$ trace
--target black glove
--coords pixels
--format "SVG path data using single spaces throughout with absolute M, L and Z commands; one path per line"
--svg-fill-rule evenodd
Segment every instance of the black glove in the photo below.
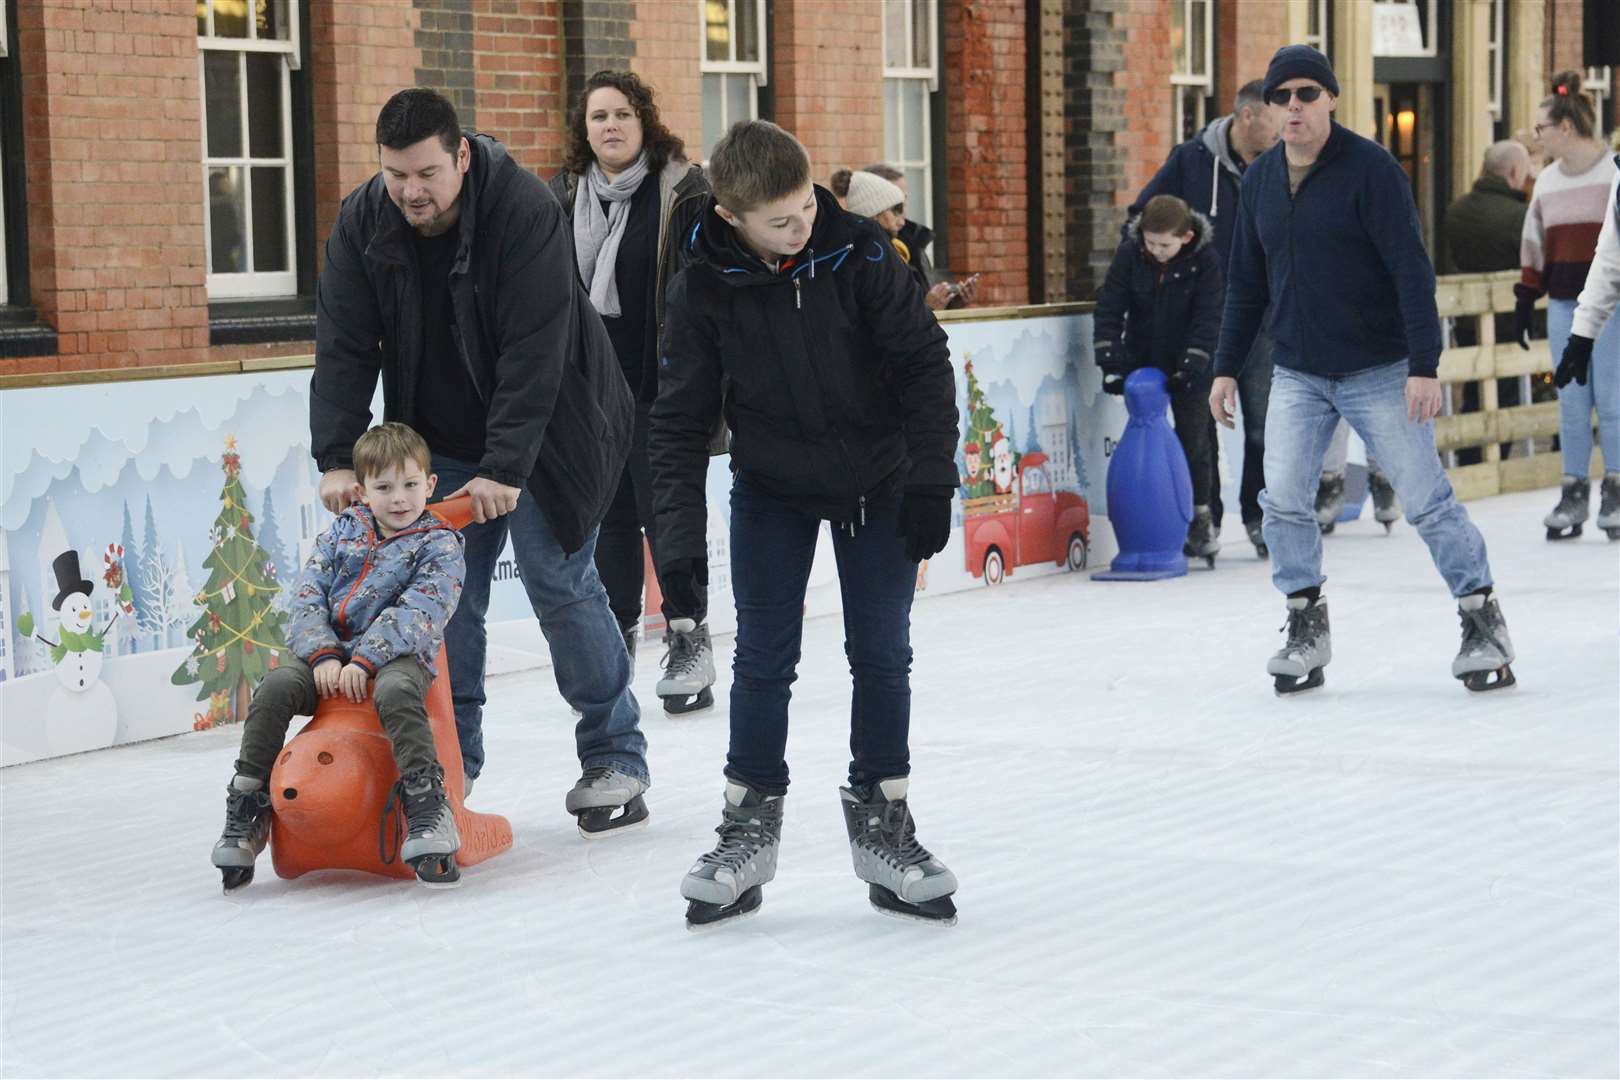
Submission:
M 941 551 L 948 541 L 950 530 L 951 490 L 942 488 L 908 489 L 903 497 L 896 534 L 904 539 L 906 559 L 913 562 L 919 562 Z
M 1125 371 L 1114 344 L 1110 342 L 1094 342 L 1094 354 L 1096 362 L 1103 375 L 1103 389 L 1107 393 L 1121 396 L 1124 392 Z
M 1515 338 L 1522 349 L 1528 351 L 1530 347 L 1529 342 L 1532 331 L 1535 307 L 1535 298 L 1519 294 L 1515 305 L 1514 332 Z
M 659 570 L 658 579 L 665 603 L 674 615 L 694 618 L 704 607 L 708 577 L 708 568 L 706 560 L 683 558 L 674 560 Z
M 1554 385 L 1561 390 L 1572 381 L 1582 386 L 1586 385 L 1589 373 L 1594 340 L 1577 334 L 1571 334 L 1554 375 Z
M 1209 357 L 1202 349 L 1187 349 L 1168 380 L 1173 391 L 1184 391 L 1190 389 L 1206 374 L 1209 368 Z

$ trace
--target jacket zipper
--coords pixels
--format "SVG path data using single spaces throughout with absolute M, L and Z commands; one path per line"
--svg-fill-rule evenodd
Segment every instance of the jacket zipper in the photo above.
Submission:
M 866 523 L 866 498 L 862 489 L 862 481 L 842 431 L 835 423 L 832 429 L 857 491 L 857 520 L 844 524 L 849 534 L 853 539 L 857 526 L 864 527 Z M 802 311 L 802 293 L 800 280 L 795 274 L 792 278 L 795 294 L 795 310 Z M 812 278 L 814 275 L 814 256 L 813 251 L 810 256 L 810 263 Z M 807 347 L 807 357 L 811 353 Z M 820 378 L 817 383 L 820 389 Z
M 372 555 L 380 546 L 401 536 L 430 531 L 437 525 L 426 529 L 411 529 L 403 530 L 378 542 L 374 531 L 367 524 L 367 551 L 360 575 L 342 600 L 333 620 L 344 627 L 344 635 L 347 635 L 346 618 L 346 609 L 348 604 L 366 578 L 372 566 Z M 344 641 L 350 640 L 349 636 L 343 636 Z

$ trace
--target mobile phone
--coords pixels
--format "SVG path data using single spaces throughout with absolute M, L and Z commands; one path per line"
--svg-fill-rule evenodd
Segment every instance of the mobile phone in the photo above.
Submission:
M 960 295 L 963 291 L 976 283 L 981 276 L 981 273 L 975 273 L 960 281 L 951 283 L 950 290 L 953 296 Z

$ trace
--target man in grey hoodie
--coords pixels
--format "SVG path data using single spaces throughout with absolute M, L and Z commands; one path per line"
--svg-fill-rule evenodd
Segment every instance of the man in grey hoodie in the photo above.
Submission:
M 1237 217 L 1240 181 L 1247 165 L 1277 142 L 1281 126 L 1263 101 L 1261 80 L 1244 83 L 1235 96 L 1233 112 L 1212 122 L 1192 138 L 1177 146 L 1128 210 L 1128 221 L 1136 219 L 1151 198 L 1161 194 L 1176 195 L 1214 223 L 1214 243 L 1223 272 L 1229 259 Z M 1245 449 L 1240 501 L 1245 527 L 1261 558 L 1268 554 L 1260 529 L 1262 517 L 1258 496 L 1263 485 L 1264 431 L 1272 368 L 1267 338 L 1260 335 L 1245 365 L 1239 390 L 1244 427 Z M 1217 472 L 1212 513 L 1215 530 L 1218 534 L 1222 513 L 1219 494 L 1217 457 L 1210 458 Z

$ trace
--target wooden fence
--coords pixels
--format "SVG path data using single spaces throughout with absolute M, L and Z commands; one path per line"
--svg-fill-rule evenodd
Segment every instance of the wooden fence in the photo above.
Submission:
M 1474 324 L 1476 345 L 1445 348 L 1440 359 L 1439 378 L 1447 385 L 1454 410 L 1436 420 L 1436 444 L 1441 453 L 1479 447 L 1483 458 L 1479 463 L 1452 466 L 1447 471 L 1460 498 L 1471 499 L 1502 493 L 1557 486 L 1561 475 L 1561 455 L 1550 448 L 1549 438 L 1559 432 L 1559 406 L 1556 400 L 1531 403 L 1527 391 L 1522 404 L 1504 408 L 1498 405 L 1498 379 L 1528 377 L 1529 383 L 1545 382 L 1556 365 L 1545 339 L 1533 340 L 1527 352 L 1513 340 L 1497 341 L 1494 315 L 1514 312 L 1513 284 L 1520 278 L 1516 271 L 1444 276 L 1437 280 L 1437 306 L 1441 317 L 1454 319 L 1460 328 Z M 1463 384 L 1477 383 L 1477 408 L 1462 412 Z M 1601 466 L 1594 446 L 1593 475 L 1601 474 Z M 1513 444 L 1513 453 L 1504 459 L 1501 444 Z

